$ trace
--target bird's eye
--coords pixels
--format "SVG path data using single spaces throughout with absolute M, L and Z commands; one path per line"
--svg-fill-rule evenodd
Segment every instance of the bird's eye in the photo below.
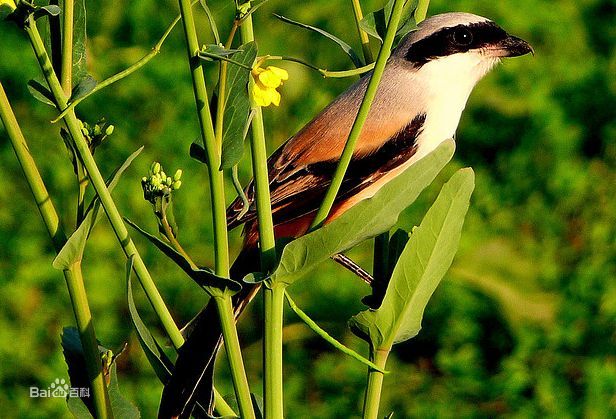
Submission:
M 467 46 L 471 44 L 473 40 L 473 36 L 471 32 L 471 31 L 466 28 L 459 28 L 454 31 L 453 36 L 453 41 L 458 45 L 463 46 Z

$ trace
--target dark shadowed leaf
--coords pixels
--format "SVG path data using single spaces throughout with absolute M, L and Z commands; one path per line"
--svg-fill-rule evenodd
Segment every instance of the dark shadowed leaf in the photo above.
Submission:
M 73 89 L 69 102 L 72 102 L 80 98 L 85 96 L 93 90 L 97 86 L 97 82 L 91 75 L 85 75 Z
M 280 262 L 271 280 L 290 284 L 333 255 L 347 250 L 364 241 L 390 229 L 397 221 L 399 214 L 413 202 L 424 188 L 428 186 L 451 158 L 456 147 L 452 139 L 441 144 L 437 149 L 412 165 L 401 174 L 386 184 L 371 198 L 360 202 L 331 223 L 291 242 L 283 249 Z
M 131 282 L 131 276 L 134 259 L 132 255 L 127 262 L 126 280 L 127 286 L 127 292 L 128 306 L 131 320 L 136 331 L 139 342 L 150 364 L 154 370 L 161 383 L 166 384 L 170 377 L 173 368 L 173 364 L 149 331 L 139 315 L 134 301 Z
M 250 71 L 232 63 L 228 63 L 227 74 L 226 100 L 224 105 L 223 131 L 221 165 L 221 169 L 227 169 L 232 167 L 239 162 L 243 154 L 244 148 L 245 129 L 250 113 L 250 102 L 248 92 L 248 86 Z M 253 41 L 240 47 L 240 52 L 234 55 L 234 60 L 251 68 L 257 55 L 257 46 Z
M 207 159 L 205 149 L 200 145 L 194 142 L 190 145 L 189 153 L 190 157 L 204 164 L 207 164 Z
M 100 200 L 96 197 L 92 201 L 86 210 L 84 219 L 76 230 L 71 235 L 52 263 L 52 266 L 56 269 L 62 270 L 67 269 L 82 258 L 87 240 L 93 228 L 102 216 Z M 142 146 L 128 157 L 120 167 L 118 167 L 106 181 L 107 188 L 111 192 L 118 183 L 122 175 L 136 157 L 140 154 L 144 147 Z
M 49 90 L 39 82 L 34 80 L 30 80 L 27 84 L 28 89 L 32 96 L 36 99 L 46 104 L 51 106 L 55 106 L 55 104 L 53 96 Z
M 337 44 L 349 57 L 352 61 L 355 66 L 360 67 L 364 65 L 356 53 L 349 44 L 335 36 L 319 28 L 308 25 L 288 18 L 278 14 L 274 14 L 275 17 L 286 23 L 294 25 L 317 33 L 329 39 Z
M 232 291 L 236 292 L 240 290 L 241 286 L 238 282 L 231 279 L 217 276 L 211 270 L 204 268 L 193 269 L 190 262 L 186 258 L 160 239 L 142 229 L 129 219 L 125 218 L 126 222 L 145 237 L 168 257 L 172 260 L 200 286 L 209 292 L 208 288 L 213 288 L 223 290 L 227 288 Z
M 435 202 L 428 211 L 420 226 L 414 229 L 410 239 L 401 255 L 392 275 L 382 305 L 376 310 L 366 310 L 353 317 L 350 321 L 351 328 L 359 336 L 368 341 L 373 349 L 389 350 L 393 344 L 402 342 L 416 336 L 421 328 L 421 323 L 424 311 L 431 296 L 449 268 L 457 250 L 462 228 L 474 187 L 474 173 L 469 167 L 458 171 L 443 187 Z

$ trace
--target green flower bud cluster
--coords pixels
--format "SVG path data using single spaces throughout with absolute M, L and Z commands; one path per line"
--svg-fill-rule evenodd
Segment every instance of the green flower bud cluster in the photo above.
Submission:
M 178 190 L 182 184 L 181 177 L 183 173 L 181 169 L 178 169 L 173 176 L 168 176 L 164 171 L 160 163 L 158 162 L 153 162 L 149 170 L 148 176 L 142 178 L 141 182 L 144 193 L 144 198 L 150 202 L 155 203 L 156 199 L 160 197 L 167 197 L 171 195 L 172 191 Z
M 93 125 L 89 125 L 88 123 L 83 121 L 79 121 L 80 125 L 81 131 L 88 143 L 91 151 L 94 152 L 95 148 L 99 145 L 109 136 L 113 134 L 115 126 L 107 123 L 104 118 L 102 118 Z

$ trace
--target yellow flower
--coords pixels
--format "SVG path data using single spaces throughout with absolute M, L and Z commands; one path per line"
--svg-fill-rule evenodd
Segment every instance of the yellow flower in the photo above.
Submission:
M 265 69 L 258 67 L 252 70 L 252 75 L 254 79 L 254 83 L 252 87 L 252 96 L 256 105 L 263 107 L 269 106 L 271 103 L 278 107 L 281 99 L 280 93 L 276 89 L 282 85 L 284 80 L 288 80 L 288 73 L 283 69 L 272 66 L 269 66 Z
M 16 5 L 14 1 L 15 0 L 0 0 L 0 7 L 7 6 L 9 7 L 11 11 L 14 11 L 16 9 Z

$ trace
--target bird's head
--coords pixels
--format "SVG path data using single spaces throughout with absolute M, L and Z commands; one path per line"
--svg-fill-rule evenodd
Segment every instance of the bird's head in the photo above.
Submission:
M 467 13 L 457 13 L 440 14 L 430 17 L 419 24 L 417 29 L 406 36 L 392 53 L 392 57 L 404 60 L 414 69 L 419 70 L 425 66 L 432 68 L 442 75 L 466 74 L 471 71 L 479 79 L 504 57 L 512 57 L 524 55 L 533 52 L 532 47 L 525 41 L 509 34 L 495 23 L 487 18 Z

